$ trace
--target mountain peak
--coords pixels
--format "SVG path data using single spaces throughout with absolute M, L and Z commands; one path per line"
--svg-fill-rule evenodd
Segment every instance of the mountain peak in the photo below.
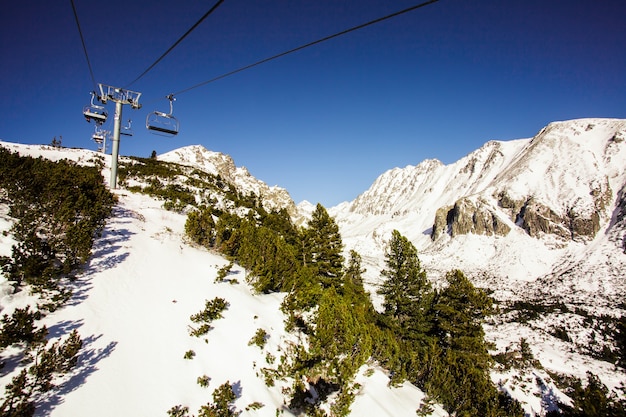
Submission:
M 191 166 L 207 173 L 220 176 L 237 187 L 243 194 L 252 192 L 261 198 L 265 207 L 271 210 L 285 208 L 291 215 L 296 216 L 296 206 L 286 189 L 276 186 L 269 187 L 266 183 L 252 176 L 245 167 L 237 167 L 233 159 L 228 155 L 219 152 L 211 151 L 200 145 L 189 145 L 158 156 L 158 160 Z

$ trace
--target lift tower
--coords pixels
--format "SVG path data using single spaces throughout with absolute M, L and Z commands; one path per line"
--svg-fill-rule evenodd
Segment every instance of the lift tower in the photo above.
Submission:
M 100 92 L 99 100 L 105 105 L 109 100 L 115 102 L 116 105 L 114 119 L 113 140 L 111 166 L 111 176 L 110 185 L 111 189 L 117 189 L 117 174 L 119 149 L 122 115 L 122 106 L 125 104 L 129 105 L 134 109 L 140 109 L 141 107 L 139 100 L 141 93 L 136 92 L 121 88 L 99 84 Z

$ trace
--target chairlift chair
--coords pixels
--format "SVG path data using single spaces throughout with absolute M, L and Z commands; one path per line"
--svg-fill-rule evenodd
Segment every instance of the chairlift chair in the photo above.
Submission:
M 94 120 L 96 124 L 101 125 L 107 120 L 108 113 L 104 107 L 93 103 L 96 96 L 95 92 L 91 92 L 92 97 L 91 100 L 91 104 L 87 105 L 83 108 L 83 113 L 87 122 L 91 122 L 91 120 Z
M 94 132 L 92 136 L 93 141 L 98 145 L 98 151 L 102 152 L 104 153 L 106 145 L 106 137 L 110 132 L 102 129 L 97 126 L 95 126 Z
M 172 115 L 173 111 L 173 101 L 176 99 L 171 95 L 167 97 L 170 101 L 170 112 L 166 113 L 157 111 L 148 114 L 146 118 L 146 128 L 153 133 L 161 136 L 172 137 L 178 134 L 179 130 L 179 121 Z
M 132 122 L 129 118 L 128 123 L 126 126 L 122 126 L 120 132 L 121 135 L 129 136 L 133 136 L 133 131 L 131 127 L 131 124 Z

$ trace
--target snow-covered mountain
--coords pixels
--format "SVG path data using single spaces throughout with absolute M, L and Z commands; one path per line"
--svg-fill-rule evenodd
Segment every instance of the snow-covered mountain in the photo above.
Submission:
M 623 301 L 626 294 L 626 120 L 584 119 L 550 124 L 532 138 L 509 141 L 492 141 L 451 165 L 432 160 L 385 172 L 358 199 L 329 209 L 340 227 L 346 251 L 353 249 L 362 255 L 367 287 L 376 303 L 380 302 L 376 293 L 384 263 L 385 243 L 396 228 L 418 248 L 420 259 L 435 283 L 450 269 L 462 269 L 477 285 L 490 288 L 503 311 L 484 327 L 496 353 L 510 352 L 524 337 L 541 366 L 524 369 L 494 369 L 492 380 L 521 402 L 528 416 L 543 416 L 556 400 L 567 401 L 552 379 L 553 372 L 584 378 L 590 370 L 612 389 L 625 379 L 624 370 L 599 357 L 609 343 L 600 333 L 601 317 L 625 315 Z M 283 406 L 282 385 L 267 386 L 262 371 L 292 343 L 293 336 L 284 331 L 279 305 L 283 295 L 255 295 L 245 283 L 245 271 L 235 266 L 226 284 L 213 282 L 226 259 L 184 243 L 184 214 L 164 210 L 159 199 L 121 189 L 116 192 L 119 202 L 101 238 L 97 240 L 92 259 L 75 284 L 75 295 L 67 306 L 42 320 L 57 338 L 76 328 L 87 342 L 79 369 L 57 382 L 63 389 L 38 403 L 43 414 L 64 416 L 93 415 L 163 415 L 174 404 L 188 404 L 193 411 L 210 400 L 210 392 L 198 385 L 195 379 L 208 374 L 212 389 L 228 380 L 239 388 L 236 406 L 241 410 L 256 402 L 264 404 L 259 410 L 247 410 L 245 415 L 290 415 Z M 267 186 L 226 155 L 191 145 L 159 156 L 158 160 L 184 165 L 225 179 L 243 195 L 255 193 L 267 209 L 286 208 L 299 225 L 315 209 L 308 201 L 296 206 L 285 189 Z M 363 369 L 356 380 L 363 386 L 352 407 L 353 415 L 412 416 L 425 395 L 408 383 L 399 388 L 387 387 L 388 378 L 380 368 Z M 189 317 L 214 296 L 224 297 L 231 305 L 205 341 L 188 335 Z M 67 158 L 83 164 L 93 164 L 101 155 L 85 150 L 19 145 L 2 142 L 1 146 L 29 155 L 55 159 Z M 31 302 L 26 292 L 12 294 L 6 281 L 0 287 L 0 304 L 3 314 Z M 12 241 L 8 231 L 12 221 L 0 203 L 0 237 L 0 255 L 9 255 Z M 529 320 L 516 320 L 518 311 L 508 309 L 516 300 L 548 310 Z M 258 328 L 272 333 L 265 349 L 247 344 Z M 0 384 L 7 385 L 13 374 L 0 373 Z M 104 179 L 109 179 L 109 159 L 105 156 Z M 198 355 L 191 361 L 182 357 L 190 349 Z M 439 407 L 432 415 L 446 415 Z
M 624 374 L 608 363 L 596 359 L 606 344 L 596 325 L 602 315 L 617 317 L 625 315 L 623 302 L 626 296 L 626 120 L 606 119 L 582 119 L 551 123 L 532 138 L 509 141 L 491 141 L 453 164 L 446 165 L 436 160 L 426 160 L 417 165 L 391 169 L 380 176 L 370 188 L 353 201 L 330 209 L 339 225 L 347 249 L 355 249 L 363 256 L 370 291 L 375 296 L 384 262 L 385 243 L 395 228 L 415 244 L 430 278 L 436 281 L 449 270 L 461 269 L 478 285 L 490 289 L 505 309 L 516 301 L 537 307 L 543 313 L 528 322 L 500 316 L 492 326 L 487 326 L 487 336 L 500 352 L 508 351 L 521 337 L 531 342 L 535 356 L 547 371 L 584 377 L 587 370 L 598 374 L 609 387 L 617 387 L 624 379 Z M 494 374 L 492 378 L 515 397 L 521 393 L 507 384 L 513 379 L 523 380 L 536 392 L 545 392 L 546 375 L 535 369 L 532 374 Z M 537 403 L 519 397 L 529 415 L 544 415 L 547 400 L 542 394 L 537 397 Z
M 416 166 L 392 169 L 381 175 L 370 188 L 349 204 L 330 209 L 339 224 L 347 246 L 354 248 L 379 267 L 384 244 L 393 229 L 397 229 L 416 245 L 428 267 L 436 273 L 456 268 L 510 282 L 529 281 L 571 270 L 577 265 L 584 271 L 596 270 L 599 279 L 612 281 L 606 291 L 600 288 L 602 298 L 624 293 L 623 280 L 599 272 L 595 254 L 602 252 L 606 271 L 624 271 L 625 262 L 623 234 L 624 188 L 626 184 L 626 121 L 610 119 L 583 119 L 552 123 L 532 138 L 504 142 L 491 141 L 453 164 L 445 165 L 436 160 L 426 160 Z
M 284 208 L 293 216 L 297 216 L 296 207 L 287 190 L 277 186 L 269 186 L 251 175 L 245 167 L 237 167 L 231 157 L 222 153 L 211 151 L 200 145 L 193 145 L 180 148 L 158 156 L 158 160 L 191 166 L 213 175 L 219 175 L 227 181 L 235 185 L 240 192 L 247 193 L 253 193 L 261 198 L 265 207 L 269 210 L 275 210 Z

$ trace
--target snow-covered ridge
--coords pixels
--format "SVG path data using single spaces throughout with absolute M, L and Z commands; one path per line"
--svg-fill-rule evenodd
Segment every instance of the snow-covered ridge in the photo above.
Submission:
M 573 204 L 590 206 L 591 201 L 587 192 L 590 187 L 604 187 L 606 177 L 612 182 L 619 183 L 624 181 L 624 162 L 626 158 L 626 147 L 620 145 L 626 135 L 626 121 L 614 119 L 581 119 L 567 122 L 555 122 L 540 131 L 534 138 L 509 141 L 491 141 L 453 164 L 445 165 L 436 160 L 425 160 L 418 165 L 391 169 L 380 176 L 369 189 L 352 202 L 349 211 L 361 214 L 404 214 L 436 203 L 438 207 L 451 204 L 460 198 L 484 192 L 506 191 L 511 198 L 524 198 L 531 195 L 545 204 L 562 212 L 564 208 Z
M 415 244 L 427 266 L 436 274 L 453 268 L 460 268 L 477 276 L 490 276 L 492 281 L 503 280 L 513 289 L 520 282 L 527 283 L 567 271 L 589 271 L 594 277 L 583 298 L 592 296 L 591 288 L 602 288 L 603 300 L 613 299 L 612 293 L 623 294 L 624 284 L 615 271 L 625 270 L 623 222 L 616 221 L 626 185 L 626 119 L 579 119 L 550 123 L 532 138 L 507 141 L 491 141 L 454 163 L 446 165 L 436 160 L 426 160 L 417 165 L 391 169 L 375 180 L 372 186 L 351 203 L 330 209 L 339 224 L 347 249 L 356 249 L 369 263 L 373 282 L 377 281 L 376 271 L 380 270 L 384 246 L 393 229 L 397 229 Z
M 236 167 L 235 163 L 230 156 L 219 152 L 210 151 L 201 145 L 191 145 L 174 150 L 158 156 L 157 160 L 191 166 L 208 173 L 215 175 L 219 175 L 226 180 L 236 186 L 239 191 L 245 194 L 251 192 L 258 196 L 263 200 L 265 207 L 276 210 L 284 208 L 292 215 L 296 217 L 296 207 L 287 190 L 277 186 L 269 186 L 265 183 L 252 176 L 245 167 Z

